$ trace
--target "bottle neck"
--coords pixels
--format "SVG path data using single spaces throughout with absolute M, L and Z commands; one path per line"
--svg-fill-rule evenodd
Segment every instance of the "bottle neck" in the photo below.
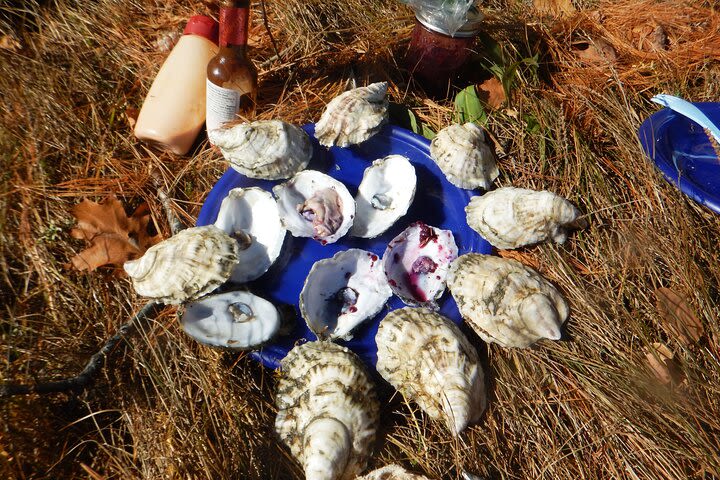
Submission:
M 240 7 L 234 6 L 224 6 L 220 8 L 219 23 L 219 47 L 233 47 L 233 49 L 240 49 L 244 51 L 247 44 L 249 20 L 249 6 Z M 236 5 L 242 3 L 237 1 Z

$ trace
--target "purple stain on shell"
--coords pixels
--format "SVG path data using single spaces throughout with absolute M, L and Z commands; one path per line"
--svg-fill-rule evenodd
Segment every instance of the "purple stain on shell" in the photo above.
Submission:
M 438 265 L 430 257 L 424 256 L 419 256 L 413 263 L 411 268 L 413 273 L 420 274 L 432 273 L 436 270 Z

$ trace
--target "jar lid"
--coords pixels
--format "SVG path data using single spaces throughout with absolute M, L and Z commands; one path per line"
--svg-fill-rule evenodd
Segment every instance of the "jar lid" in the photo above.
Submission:
M 183 32 L 184 35 L 193 34 L 202 36 L 215 43 L 216 45 L 218 42 L 218 22 L 208 16 L 200 15 L 195 15 L 190 18 Z
M 431 30 L 441 34 L 453 37 L 471 37 L 476 35 L 480 30 L 480 25 L 485 16 L 479 10 L 474 4 L 469 9 L 466 15 L 466 22 L 459 27 L 456 31 L 452 32 L 448 25 L 447 17 L 441 11 L 428 9 L 418 9 L 415 13 L 416 18 L 422 25 Z

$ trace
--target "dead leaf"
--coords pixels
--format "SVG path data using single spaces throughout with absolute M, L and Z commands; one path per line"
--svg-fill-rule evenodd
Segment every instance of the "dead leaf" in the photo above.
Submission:
M 674 353 L 665 345 L 661 343 L 653 343 L 651 346 L 645 349 L 646 360 L 650 369 L 654 375 L 662 384 L 667 385 L 673 384 L 678 385 L 685 383 L 686 379 L 679 364 L 675 358 Z
M 129 107 L 125 109 L 125 114 L 130 130 L 134 130 L 139 114 L 139 110 L 136 108 Z
M 570 0 L 533 0 L 533 7 L 538 13 L 556 17 L 560 16 L 569 15 L 577 11 Z
M 617 61 L 617 55 L 614 47 L 607 41 L 601 38 L 597 38 L 586 41 L 575 42 L 572 47 L 573 51 L 577 58 L 587 63 L 596 64 L 615 64 Z
M 506 100 L 505 92 L 502 83 L 496 77 L 492 77 L 477 85 L 478 97 L 488 106 L 492 109 L 497 109 L 501 107 Z
M 697 342 L 704 334 L 704 329 L 701 321 L 696 317 L 684 296 L 669 288 L 659 288 L 655 290 L 656 300 L 656 306 L 660 319 L 662 320 L 661 325 L 666 331 L 668 335 L 675 336 L 682 344 L 687 345 L 693 342 Z
M 631 34 L 633 41 L 638 49 L 647 52 L 655 52 L 667 50 L 668 38 L 664 28 L 660 25 L 643 24 L 637 26 L 632 29 Z

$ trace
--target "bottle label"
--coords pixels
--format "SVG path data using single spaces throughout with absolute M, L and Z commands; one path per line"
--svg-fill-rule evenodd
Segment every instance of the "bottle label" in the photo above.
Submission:
M 206 125 L 208 133 L 214 129 L 221 127 L 223 123 L 237 119 L 236 115 L 239 110 L 241 95 L 238 91 L 221 87 L 207 80 L 206 84 L 207 88 L 206 93 Z
M 246 45 L 248 36 L 249 8 L 221 8 L 219 18 L 220 29 L 219 34 L 219 46 L 238 45 Z

